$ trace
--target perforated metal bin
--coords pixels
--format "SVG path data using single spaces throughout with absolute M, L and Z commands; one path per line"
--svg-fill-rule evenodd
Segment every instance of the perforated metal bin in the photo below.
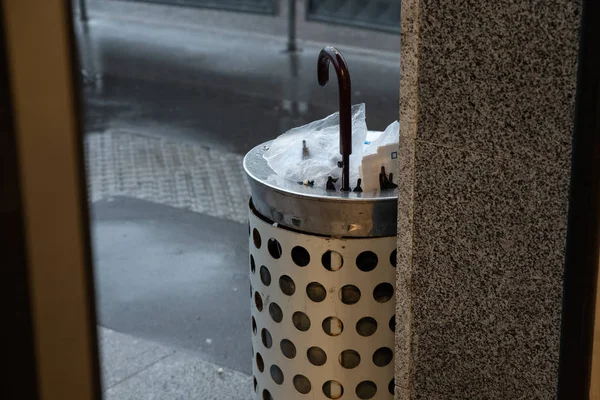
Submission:
M 310 187 L 276 178 L 262 156 L 269 146 L 269 142 L 255 148 L 246 155 L 244 164 L 252 190 L 252 198 L 249 205 L 249 226 L 253 369 L 255 398 L 263 400 L 322 399 L 393 399 L 395 306 L 395 286 L 397 190 L 385 191 L 374 194 L 328 191 L 323 188 Z

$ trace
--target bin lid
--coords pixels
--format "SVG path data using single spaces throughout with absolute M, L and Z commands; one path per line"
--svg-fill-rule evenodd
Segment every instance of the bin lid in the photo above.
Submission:
M 373 192 L 356 193 L 327 190 L 323 188 L 306 186 L 277 176 L 263 157 L 272 141 L 258 145 L 245 155 L 243 164 L 249 180 L 252 194 L 252 203 L 257 212 L 273 222 L 289 228 L 303 232 L 328 236 L 351 237 L 370 237 L 393 236 L 397 235 L 397 205 L 398 189 Z

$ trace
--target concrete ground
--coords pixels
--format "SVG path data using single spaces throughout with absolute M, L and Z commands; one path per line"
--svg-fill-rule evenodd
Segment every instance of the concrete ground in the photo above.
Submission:
M 247 228 L 239 223 L 135 199 L 116 198 L 109 202 L 100 200 L 94 208 L 94 242 L 96 247 L 98 300 L 100 322 L 104 326 L 198 354 L 202 358 L 245 373 L 251 373 L 250 360 L 252 354 L 249 334 L 249 283 L 247 277 Z
M 250 399 L 251 363 L 246 214 L 249 191 L 241 166 L 242 157 L 250 148 L 287 130 L 337 111 L 337 90 L 334 78 L 329 86 L 321 89 L 316 80 L 317 53 L 325 44 L 339 43 L 351 69 L 355 102 L 366 102 L 369 129 L 382 129 L 398 117 L 399 54 L 392 51 L 400 43 L 397 36 L 301 22 L 299 29 L 301 53 L 283 53 L 286 41 L 280 19 L 204 10 L 114 1 L 90 1 L 90 22 L 76 25 L 83 77 L 89 198 L 92 204 L 92 226 L 105 392 L 107 399 Z M 251 21 L 262 23 L 257 31 L 249 30 Z
M 104 396 L 106 400 L 160 400 L 164 399 L 181 400 L 188 399 L 221 400 L 225 399 L 244 400 L 251 398 L 252 378 L 248 375 L 204 361 L 200 358 L 157 343 L 141 339 L 105 328 L 99 328 L 99 339 L 102 350 L 102 374 L 105 391 Z

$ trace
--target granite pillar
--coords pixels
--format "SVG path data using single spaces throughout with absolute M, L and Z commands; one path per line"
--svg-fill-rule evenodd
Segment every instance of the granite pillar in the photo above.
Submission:
M 559 350 L 563 269 L 566 232 L 581 0 L 512 0 L 480 1 L 402 0 L 402 35 L 400 107 L 399 236 L 397 296 L 396 399 L 551 399 L 556 397 Z

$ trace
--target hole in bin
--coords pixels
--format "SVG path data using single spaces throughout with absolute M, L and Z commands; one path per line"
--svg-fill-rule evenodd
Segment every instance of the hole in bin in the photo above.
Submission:
M 310 329 L 311 323 L 309 318 L 305 313 L 298 311 L 293 314 L 292 319 L 294 325 L 297 329 L 301 331 L 306 331 Z
M 394 289 L 391 284 L 386 282 L 387 283 L 382 283 L 377 285 L 373 291 L 373 295 L 375 300 L 380 303 L 384 303 L 388 301 L 393 297 L 394 293 Z
M 262 357 L 260 353 L 257 352 L 256 355 L 256 363 L 258 370 L 262 373 L 264 370 L 264 362 Z
M 265 266 L 261 266 L 260 269 L 260 275 L 261 281 L 265 286 L 269 286 L 271 283 L 271 275 L 269 271 Z
M 273 380 L 276 384 L 281 385 L 284 381 L 284 376 L 282 370 L 276 365 L 272 365 L 270 368 L 270 374 Z
M 390 348 L 384 347 L 382 347 L 375 351 L 373 355 L 373 363 L 377 366 L 382 367 L 387 365 L 392 361 L 393 357 L 393 352 Z
M 254 275 L 255 271 L 255 263 L 254 259 L 252 255 L 250 255 L 250 265 L 251 271 Z
M 279 259 L 281 257 L 282 253 L 282 248 L 280 244 L 276 239 L 272 238 L 271 237 L 268 241 L 267 246 L 268 251 L 271 256 L 275 259 Z
M 297 265 L 301 267 L 303 267 L 307 266 L 310 262 L 310 255 L 309 253 L 304 247 L 300 246 L 296 246 L 291 250 L 291 255 L 293 262 Z
M 337 252 L 329 250 L 324 253 L 322 257 L 322 265 L 329 271 L 336 271 L 342 268 L 343 264 L 343 258 L 341 254 Z
M 343 331 L 344 327 L 341 320 L 335 317 L 328 317 L 322 321 L 322 327 L 325 333 L 330 336 L 336 336 L 340 335 Z
M 261 336 L 263 345 L 268 349 L 272 347 L 272 337 L 269 331 L 265 328 L 264 327 L 261 331 Z
M 252 317 L 252 330 L 254 335 L 258 334 L 257 333 L 257 325 L 254 317 Z
M 356 304 L 360 300 L 361 294 L 359 288 L 353 285 L 346 285 L 341 288 L 339 293 L 340 299 L 344 304 L 351 305 Z
M 395 316 L 396 315 L 392 316 L 389 322 L 389 327 L 392 332 L 395 332 L 396 326 L 396 320 Z
M 395 393 L 395 380 L 393 379 L 389 382 L 388 386 L 388 390 L 390 394 L 394 395 Z
M 256 248 L 259 249 L 260 249 L 262 242 L 261 237 L 259 232 L 255 227 L 253 230 L 253 242 Z
M 390 264 L 394 267 L 398 266 L 397 265 L 397 251 L 398 250 L 394 249 L 391 254 L 390 257 Z
M 296 289 L 295 284 L 291 277 L 287 276 L 288 275 L 284 275 L 280 277 L 279 282 L 280 287 L 283 293 L 289 296 L 292 296 L 295 292 Z
M 299 393 L 304 394 L 308 394 L 311 390 L 311 384 L 309 380 L 306 376 L 302 375 L 296 375 L 293 379 L 293 384 L 295 388 Z
M 253 379 L 254 389 L 255 394 L 257 391 L 257 387 L 258 385 L 256 377 L 254 375 Z
M 283 318 L 283 314 L 282 310 L 278 304 L 273 302 L 269 304 L 269 313 L 274 322 L 280 323 L 281 322 Z
M 264 389 L 263 392 L 263 400 L 273 400 L 273 398 L 269 391 L 266 389 Z
M 334 380 L 331 380 L 324 383 L 322 389 L 325 396 L 330 399 L 337 399 L 341 398 L 344 392 L 344 389 L 342 385 L 338 382 Z
M 291 341 L 287 339 L 283 339 L 280 343 L 280 348 L 282 352 L 282 353 L 286 358 L 291 359 L 295 358 L 296 354 L 296 349 L 295 345 Z
M 349 349 L 350 350 L 345 350 L 341 353 L 339 357 L 339 361 L 342 366 L 347 369 L 352 369 L 357 367 L 360 363 L 361 359 L 360 355 L 357 351 Z
M 326 299 L 327 294 L 326 290 L 324 286 L 317 282 L 312 282 L 307 285 L 306 292 L 309 298 L 310 299 L 315 302 L 321 302 Z
M 255 292 L 255 296 L 254 296 L 256 308 L 259 310 L 257 311 L 262 311 L 263 309 L 263 304 L 261 295 L 257 292 Z
M 356 329 L 358 334 L 362 336 L 367 337 L 373 335 L 377 329 L 377 324 L 376 320 L 370 317 L 364 317 L 359 320 L 356 325 Z
M 366 400 L 370 399 L 374 397 L 377 391 L 377 388 L 375 383 L 371 381 L 364 381 L 360 383 L 359 383 L 356 388 L 356 394 L 358 398 L 362 400 Z
M 368 272 L 374 270 L 378 263 L 378 257 L 374 252 L 370 251 L 364 251 L 358 255 L 356 260 L 356 264 L 359 269 L 364 272 Z
M 307 351 L 307 357 L 310 363 L 316 366 L 321 366 L 325 364 L 327 360 L 327 356 L 324 350 L 320 348 L 315 346 L 316 347 L 310 347 Z

